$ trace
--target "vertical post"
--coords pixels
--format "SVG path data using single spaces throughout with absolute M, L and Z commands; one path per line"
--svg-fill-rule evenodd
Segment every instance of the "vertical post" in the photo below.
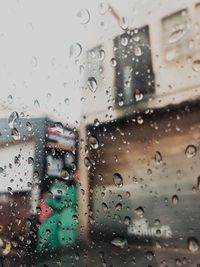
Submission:
M 85 166 L 84 162 L 85 156 L 86 158 L 85 146 L 87 143 L 87 139 L 86 126 L 83 122 L 80 126 L 79 139 L 79 151 L 78 160 L 79 180 L 78 190 L 79 216 L 79 221 L 80 239 L 85 241 L 89 240 L 89 180 L 87 167 Z

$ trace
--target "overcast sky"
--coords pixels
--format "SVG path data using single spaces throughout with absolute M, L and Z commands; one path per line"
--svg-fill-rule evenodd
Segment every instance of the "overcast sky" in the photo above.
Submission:
M 44 111 L 56 119 L 73 124 L 77 120 L 79 120 L 81 100 L 81 91 L 77 82 L 80 78 L 78 70 L 75 66 L 74 59 L 69 59 L 69 46 L 75 42 L 78 42 L 86 36 L 88 26 L 95 18 L 91 16 L 87 19 L 88 13 L 76 15 L 81 9 L 88 9 L 91 14 L 94 14 L 93 9 L 97 5 L 98 1 L 86 0 L 72 0 L 74 1 L 64 0 L 54 1 L 48 0 L 38 1 L 16 0 L 11 1 L 0 1 L 0 92 L 0 102 L 21 112 L 27 106 L 39 111 Z M 12 95 L 13 100 L 7 96 Z

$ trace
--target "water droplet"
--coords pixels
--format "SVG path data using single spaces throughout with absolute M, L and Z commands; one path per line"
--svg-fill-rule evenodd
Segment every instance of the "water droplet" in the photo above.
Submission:
M 102 61 L 105 57 L 105 51 L 102 49 L 101 48 L 98 52 L 98 59 Z
M 56 132 L 57 132 L 61 135 L 63 135 L 64 131 L 64 128 L 62 123 L 60 122 L 55 122 L 54 125 Z
M 193 253 L 198 251 L 199 249 L 199 243 L 197 239 L 195 238 L 190 238 L 189 237 L 187 246 L 189 251 Z
M 36 108 L 40 108 L 40 105 L 38 100 L 36 98 L 34 101 L 34 105 Z
M 199 72 L 200 70 L 200 60 L 194 60 L 192 64 L 192 68 L 195 72 Z
M 127 240 L 125 238 L 117 237 L 115 238 L 111 241 L 111 244 L 115 245 L 116 247 L 123 248 L 128 244 Z
M 187 32 L 183 29 L 178 29 L 175 31 L 173 31 L 169 37 L 169 43 L 172 43 L 170 44 L 178 42 L 186 33 Z
M 76 261 L 78 261 L 80 258 L 80 256 L 78 252 L 75 252 L 74 256 Z
M 118 104 L 119 104 L 120 107 L 124 105 L 124 101 L 122 100 L 120 100 Z
M 113 58 L 110 60 L 111 64 L 112 67 L 116 67 L 117 66 L 117 62 L 115 58 Z
M 148 169 L 147 172 L 148 175 L 152 175 L 152 170 L 150 169 Z
M 159 219 L 155 219 L 154 224 L 158 227 L 160 223 L 160 220 Z
M 11 243 L 14 248 L 16 248 L 18 245 L 17 241 L 13 240 L 12 239 Z
M 31 157 L 28 157 L 28 164 L 33 165 L 34 161 L 35 160 Z
M 127 215 L 124 219 L 124 224 L 129 225 L 131 224 L 131 218 L 128 216 Z
M 104 15 L 108 10 L 108 4 L 104 2 L 101 2 L 99 6 L 101 16 L 102 15 Z
M 29 121 L 28 123 L 27 121 L 26 126 L 29 132 L 30 131 L 32 130 L 32 125 Z
M 120 211 L 122 209 L 122 205 L 123 204 L 119 203 L 115 206 L 115 210 L 118 211 Z
M 89 216 L 89 221 L 91 225 L 94 225 L 95 223 L 95 221 L 93 217 L 91 216 Z
M 176 205 L 179 203 L 179 199 L 177 195 L 173 195 L 172 198 L 172 202 L 175 206 Z
M 137 119 L 138 124 L 143 124 L 143 118 L 140 116 L 138 116 Z
M 161 164 L 162 162 L 162 154 L 158 151 L 156 151 L 154 155 L 154 159 L 156 163 L 157 164 Z
M 192 158 L 196 156 L 197 150 L 196 146 L 193 145 L 189 145 L 186 147 L 185 154 L 187 158 Z
M 142 55 L 142 51 L 140 47 L 138 46 L 137 45 L 134 49 L 134 54 L 139 57 L 140 56 Z
M 65 104 L 69 104 L 69 98 L 65 98 L 64 102 Z
M 90 20 L 90 14 L 88 10 L 86 9 L 81 9 L 77 14 L 77 16 L 79 20 L 80 23 L 83 24 L 87 24 Z
M 75 213 L 72 217 L 75 222 L 78 223 L 78 215 L 76 214 Z
M 39 176 L 39 172 L 38 171 L 34 171 L 33 176 L 33 178 L 38 178 Z
M 82 46 L 78 43 L 75 43 L 71 45 L 70 48 L 70 57 L 75 58 L 79 57 L 81 54 L 82 50 Z
M 97 82 L 95 78 L 94 77 L 90 77 L 88 80 L 87 85 L 88 83 L 88 87 L 92 92 L 96 92 L 97 88 Z
M 177 258 L 175 261 L 176 266 L 181 266 L 182 264 L 181 259 Z
M 91 168 L 92 164 L 89 158 L 87 157 L 85 157 L 84 162 L 84 163 L 88 170 Z
M 104 202 L 102 203 L 102 207 L 105 213 L 106 212 L 108 211 L 108 207 L 106 203 Z
M 16 128 L 12 128 L 11 131 L 11 135 L 14 140 L 20 140 L 20 133 Z
M 41 209 L 42 208 L 38 207 L 37 206 L 36 211 L 38 215 L 41 214 Z
M 94 136 L 89 136 L 88 141 L 88 142 L 91 147 L 91 148 L 96 149 L 99 147 L 99 143 L 96 137 Z
M 8 95 L 7 100 L 9 104 L 12 104 L 13 103 L 13 99 L 12 95 Z
M 128 27 L 128 19 L 125 17 L 124 17 L 121 19 L 120 26 L 123 30 L 126 30 Z
M 17 156 L 15 156 L 14 161 L 14 163 L 20 165 L 20 157 L 22 156 L 19 155 Z
M 8 123 L 10 128 L 13 128 L 14 124 L 19 118 L 19 116 L 17 112 L 12 112 L 12 113 L 9 117 Z
M 100 181 L 103 181 L 103 176 L 100 172 L 97 176 Z
M 47 93 L 47 95 L 46 95 L 48 102 L 50 100 L 52 96 L 51 93 Z
M 147 251 L 146 254 L 146 258 L 150 261 L 152 261 L 154 255 L 152 251 Z
M 127 36 L 122 36 L 121 39 L 121 43 L 123 46 L 127 46 L 128 44 L 128 40 Z
M 97 117 L 95 120 L 94 118 L 94 124 L 96 127 L 100 125 L 100 123 Z
M 135 209 L 135 213 L 140 217 L 143 217 L 144 213 L 144 209 L 141 207 L 139 207 Z
M 123 180 L 122 176 L 118 173 L 115 173 L 113 176 L 113 180 L 115 185 L 119 187 L 122 187 L 123 185 Z
M 143 95 L 138 89 L 135 94 L 135 98 L 136 102 L 138 102 L 142 100 L 143 99 Z

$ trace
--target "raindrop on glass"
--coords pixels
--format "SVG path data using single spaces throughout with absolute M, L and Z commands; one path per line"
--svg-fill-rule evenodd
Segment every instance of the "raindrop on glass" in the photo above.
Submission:
M 38 178 L 39 176 L 39 172 L 38 171 L 34 171 L 33 176 L 33 178 Z
M 135 98 L 136 102 L 138 102 L 142 100 L 143 99 L 143 95 L 138 89 L 135 94 Z
M 146 254 L 146 258 L 150 261 L 152 261 L 154 255 L 152 251 L 147 251 Z
M 102 49 L 101 48 L 98 52 L 98 58 L 101 62 L 105 57 L 105 51 Z
M 179 199 L 177 195 L 173 195 L 172 198 L 172 202 L 175 206 L 176 205 L 179 203 Z
M 69 104 L 69 98 L 65 98 L 64 102 L 65 104 Z
M 196 146 L 193 145 L 189 145 L 186 147 L 185 154 L 187 158 L 192 158 L 196 156 L 197 150 Z
M 128 27 L 128 19 L 125 17 L 124 17 L 121 19 L 120 26 L 123 30 L 126 30 Z
M 117 62 L 115 58 L 113 58 L 110 60 L 111 64 L 112 67 L 116 67 L 117 66 Z
M 108 4 L 104 2 L 101 2 L 99 6 L 101 16 L 102 15 L 104 15 L 108 10 Z
M 99 118 L 95 118 L 94 120 L 94 124 L 95 126 L 99 126 L 100 124 L 99 120 L 97 119 Z
M 143 124 L 143 118 L 140 116 L 138 116 L 137 119 L 138 124 Z
M 10 128 L 13 128 L 14 124 L 19 118 L 19 114 L 16 112 L 12 112 L 12 113 L 9 117 L 8 123 Z
M 99 147 L 99 143 L 96 137 L 94 136 L 89 136 L 88 141 L 88 142 L 91 147 L 91 148 L 96 149 Z
M 128 216 L 127 215 L 124 219 L 124 224 L 129 225 L 131 224 L 131 218 Z
M 192 68 L 195 72 L 199 72 L 200 70 L 200 60 L 194 60 L 192 64 Z
M 97 82 L 95 78 L 94 77 L 90 77 L 89 79 L 88 77 L 88 83 L 87 81 L 88 88 L 91 90 L 89 91 L 96 92 L 97 88 Z
M 103 208 L 104 212 L 107 212 L 108 211 L 108 207 L 106 203 L 104 201 L 102 204 L 102 210 Z
M 88 10 L 86 9 L 81 9 L 77 14 L 77 16 L 79 20 L 80 23 L 83 24 L 87 24 L 90 20 L 90 14 Z
M 34 161 L 35 160 L 31 157 L 28 157 L 28 164 L 33 165 Z
M 84 162 L 84 163 L 88 170 L 91 168 L 92 164 L 89 158 L 87 157 L 85 157 Z
M 36 98 L 34 101 L 34 105 L 36 108 L 40 108 L 40 105 L 38 100 Z
M 115 173 L 113 176 L 113 180 L 115 185 L 119 187 L 122 187 L 123 185 L 123 180 L 122 176 L 118 173 Z
M 13 139 L 17 141 L 18 140 L 20 140 L 20 135 L 19 131 L 15 128 L 12 128 L 11 131 L 11 135 Z
M 142 51 L 140 47 L 138 46 L 137 45 L 134 49 L 134 51 L 135 55 L 139 57 L 140 56 L 142 55 Z
M 193 253 L 198 251 L 199 249 L 199 243 L 197 239 L 195 238 L 189 238 L 188 241 L 187 246 L 189 251 Z
M 122 248 L 124 248 L 128 243 L 126 239 L 125 238 L 118 237 L 114 238 L 111 242 L 111 244 L 112 244 L 117 247 Z
M 30 131 L 32 130 L 32 125 L 29 121 L 28 123 L 27 121 L 26 126 L 29 132 Z
M 144 213 L 144 209 L 141 207 L 139 207 L 135 209 L 135 213 L 140 217 L 143 217 Z
M 8 95 L 7 100 L 9 104 L 12 104 L 13 103 L 13 99 L 12 95 Z
M 78 43 L 75 43 L 71 45 L 70 48 L 70 57 L 75 58 L 79 57 L 81 54 L 82 50 L 82 46 Z
M 115 210 L 118 211 L 120 211 L 122 209 L 122 205 L 123 204 L 119 203 L 115 206 Z
M 178 29 L 175 31 L 173 31 L 169 37 L 169 43 L 172 43 L 170 44 L 178 42 L 181 38 L 182 40 L 182 38 L 186 33 L 187 32 L 183 29 Z
M 121 43 L 123 46 L 127 46 L 128 44 L 128 40 L 127 36 L 122 36 L 121 39 Z
M 154 155 L 154 159 L 156 163 L 156 164 L 160 164 L 162 161 L 162 154 L 158 151 L 156 151 Z

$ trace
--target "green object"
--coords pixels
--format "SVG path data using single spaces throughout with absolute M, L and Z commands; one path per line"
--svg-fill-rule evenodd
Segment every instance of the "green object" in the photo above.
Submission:
M 42 252 L 45 249 L 56 249 L 60 247 L 72 245 L 76 240 L 78 235 L 78 227 L 76 207 L 77 199 L 77 188 L 74 186 L 67 186 L 64 182 L 60 182 L 54 184 L 50 189 L 51 194 L 47 197 L 46 202 L 45 200 L 46 204 L 53 209 L 54 213 L 42 223 L 38 232 L 38 250 Z

